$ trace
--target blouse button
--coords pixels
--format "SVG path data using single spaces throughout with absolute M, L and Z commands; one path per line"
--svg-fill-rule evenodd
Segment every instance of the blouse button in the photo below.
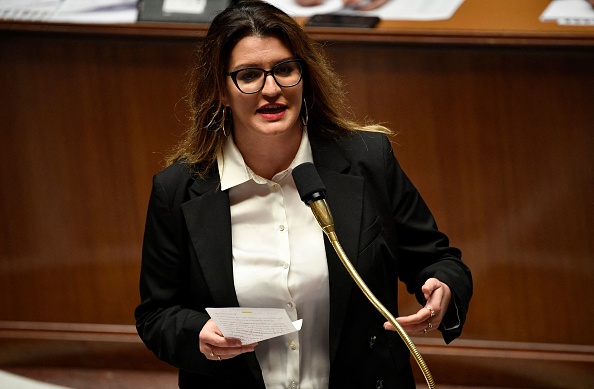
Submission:
M 371 336 L 369 343 L 369 347 L 372 348 L 373 348 L 376 342 L 376 338 L 377 339 L 375 335 L 373 336 Z
M 285 226 L 283 225 L 279 225 L 279 227 L 278 227 L 280 231 L 284 231 L 285 230 Z
M 293 341 L 290 342 L 290 347 L 292 350 L 296 350 L 297 348 L 297 344 Z

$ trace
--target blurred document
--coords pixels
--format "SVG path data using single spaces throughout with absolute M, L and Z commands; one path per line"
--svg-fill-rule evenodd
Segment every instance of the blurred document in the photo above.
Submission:
M 137 0 L 63 0 L 59 8 L 51 17 L 51 21 L 58 22 L 87 23 L 96 23 L 100 24 L 105 23 L 135 23 L 138 15 Z
M 48 21 L 60 6 L 61 2 L 60 0 L 0 0 L 0 20 L 17 20 L 40 21 Z
M 439 20 L 445 20 L 451 18 L 463 2 L 465 0 L 390 0 L 384 5 L 377 9 L 369 11 L 358 11 L 344 6 L 342 0 L 325 0 L 321 5 L 306 7 L 298 5 L 295 0 L 265 0 L 283 10 L 293 17 L 309 17 L 315 14 L 335 13 L 377 16 L 385 20 L 414 20 L 418 21 Z
M 594 25 L 594 7 L 589 4 L 587 0 L 553 0 L 547 7 L 540 17 L 541 22 L 555 21 L 559 24 L 566 25 Z
M 264 308 L 206 308 L 207 312 L 215 322 L 225 337 L 236 338 L 240 339 L 243 344 L 251 344 L 297 331 L 301 329 L 302 319 L 292 322 L 284 309 Z
M 206 8 L 206 4 L 207 0 L 164 0 L 162 10 L 166 13 L 175 13 L 198 14 L 202 14 Z
M 137 0 L 0 0 L 0 19 L 11 20 L 22 20 L 52 22 L 87 23 L 95 24 L 108 23 L 133 23 L 137 21 L 138 12 L 137 5 Z

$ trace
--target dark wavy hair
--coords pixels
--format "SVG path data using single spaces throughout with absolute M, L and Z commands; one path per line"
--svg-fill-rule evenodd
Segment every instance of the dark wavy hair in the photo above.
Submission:
M 304 60 L 303 86 L 308 118 L 308 132 L 332 138 L 351 131 L 362 130 L 389 133 L 388 129 L 380 125 L 361 126 L 345 116 L 346 99 L 341 80 L 332 69 L 320 45 L 311 40 L 295 20 L 274 6 L 262 1 L 244 1 L 233 5 L 224 10 L 215 17 L 197 52 L 195 64 L 192 69 L 192 77 L 189 85 L 188 100 L 191 117 L 191 125 L 182 140 L 176 147 L 166 161 L 168 165 L 180 160 L 190 165 L 198 175 L 206 175 L 215 164 L 218 151 L 222 148 L 225 138 L 224 129 L 231 127 L 230 114 L 226 114 L 222 99 L 226 86 L 226 73 L 231 51 L 241 39 L 248 36 L 267 37 L 275 37 L 285 44 L 295 57 Z

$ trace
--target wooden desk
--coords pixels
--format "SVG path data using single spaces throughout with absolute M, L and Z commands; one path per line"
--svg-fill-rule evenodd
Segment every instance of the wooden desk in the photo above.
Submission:
M 395 130 L 396 154 L 436 215 L 441 228 L 449 234 L 454 245 L 461 247 L 475 278 L 476 290 L 463 338 L 446 347 L 432 336 L 415 339 L 438 383 L 455 385 L 550 388 L 591 386 L 594 381 L 594 336 L 589 323 L 594 314 L 594 298 L 587 288 L 594 283 L 594 202 L 594 128 L 591 105 L 594 100 L 594 27 L 561 26 L 537 21 L 548 0 L 487 1 L 466 0 L 452 20 L 435 22 L 383 22 L 374 31 L 309 29 L 312 38 L 326 43 L 327 52 L 346 83 L 355 117 L 383 122 Z M 134 334 L 132 312 L 136 304 L 140 249 L 151 176 L 160 169 L 163 156 L 185 128 L 187 115 L 183 100 L 186 75 L 195 45 L 208 27 L 203 25 L 142 23 L 126 26 L 104 26 L 0 22 L 0 237 L 0 336 L 7 338 L 82 340 L 111 339 L 110 325 L 123 325 L 127 335 Z M 415 301 L 402 297 L 402 312 L 416 311 Z M 78 323 L 94 325 L 91 335 Z
M 546 46 L 561 45 L 594 46 L 594 29 L 590 26 L 564 26 L 551 22 L 541 23 L 539 17 L 549 4 L 549 0 L 519 0 L 509 1 L 477 0 L 465 0 L 451 19 L 438 21 L 406 21 L 384 20 L 374 29 L 358 29 L 306 28 L 313 38 L 323 41 L 365 41 L 369 42 L 463 44 L 498 45 L 542 45 Z M 21 30 L 43 32 L 63 32 L 81 34 L 120 35 L 164 37 L 175 38 L 193 38 L 203 36 L 209 25 L 179 23 L 175 24 L 142 22 L 128 25 L 80 25 L 56 23 L 0 22 L 0 30 Z M 298 18 L 302 25 L 306 19 Z

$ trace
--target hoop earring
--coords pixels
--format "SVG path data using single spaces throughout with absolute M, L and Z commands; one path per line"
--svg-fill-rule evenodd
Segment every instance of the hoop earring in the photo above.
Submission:
M 227 108 L 225 105 L 223 109 L 222 126 L 222 131 L 224 136 L 227 137 L 230 135 L 231 130 L 228 131 L 230 132 L 226 132 L 225 126 L 226 120 L 226 114 Z
M 303 116 L 301 116 L 301 120 L 304 128 L 307 128 L 308 120 L 308 111 L 307 104 L 305 98 L 303 98 L 303 106 L 305 109 L 305 117 Z

